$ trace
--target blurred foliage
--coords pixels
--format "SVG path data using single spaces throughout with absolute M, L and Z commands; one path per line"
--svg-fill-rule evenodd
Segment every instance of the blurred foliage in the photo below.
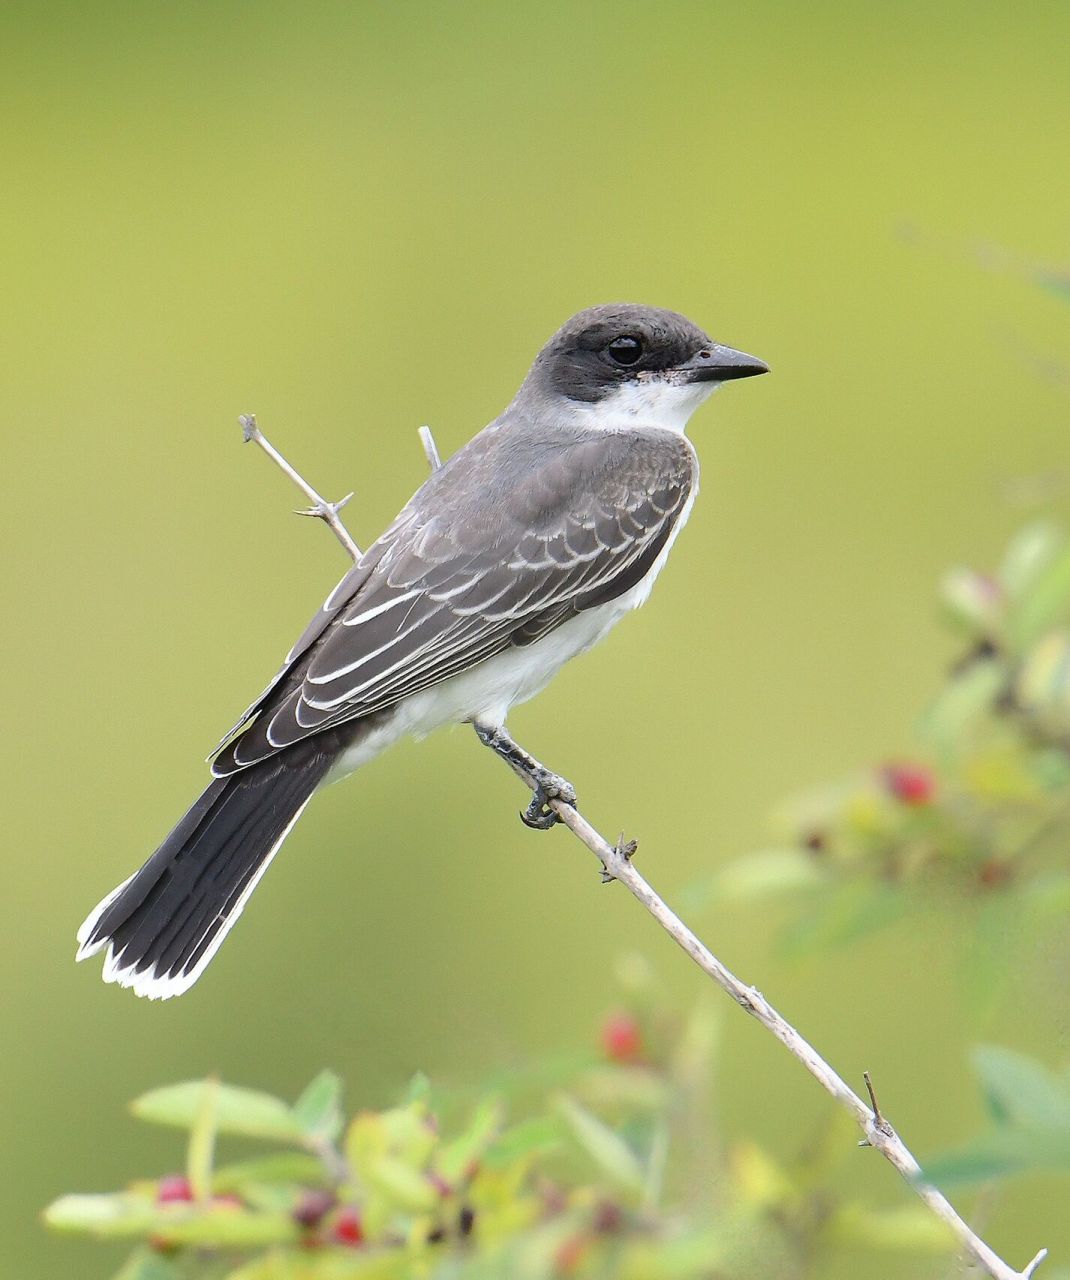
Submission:
M 1029 1057 L 999 1046 L 979 1045 L 973 1055 L 974 1068 L 980 1080 L 990 1119 L 990 1128 L 965 1146 L 939 1154 L 926 1162 L 926 1174 L 944 1186 L 981 1182 L 1009 1175 L 1039 1170 L 1070 1171 L 1070 1070 L 1056 1074 Z
M 1064 855 L 1070 824 L 1070 541 L 1065 530 L 1047 522 L 1031 524 L 1014 537 L 993 573 L 961 568 L 948 573 L 940 587 L 944 618 L 962 639 L 963 651 L 921 719 L 919 758 L 888 760 L 789 802 L 776 817 L 782 844 L 734 860 L 689 891 L 690 905 L 745 901 L 791 892 L 791 920 L 781 936 L 784 948 L 794 955 L 857 939 L 910 913 L 941 908 L 977 914 L 974 944 L 961 969 L 974 1001 L 990 1002 L 1010 967 L 1014 937 L 1034 937 L 1037 928 L 1063 920 L 1070 902 L 1070 871 Z
M 828 1174 L 845 1159 L 860 1159 L 849 1119 L 835 1112 L 799 1153 L 786 1161 L 748 1140 L 721 1150 L 706 1112 L 718 1041 L 716 1021 L 704 1002 L 684 1018 L 671 1011 L 638 956 L 622 965 L 626 999 L 600 1025 L 597 1053 L 586 1051 L 569 1064 L 544 1062 L 500 1081 L 475 1099 L 440 1093 L 418 1076 L 399 1105 L 343 1119 L 340 1079 L 326 1071 L 293 1103 L 211 1079 L 156 1089 L 132 1103 L 136 1117 L 189 1132 L 184 1172 L 135 1181 L 120 1193 L 64 1196 L 46 1210 L 46 1221 L 57 1230 L 139 1243 L 115 1279 L 352 1280 L 603 1277 L 625 1280 L 699 1280 L 703 1277 L 793 1273 L 830 1244 L 862 1244 L 871 1250 L 946 1255 L 953 1244 L 944 1227 L 919 1203 L 881 1210 L 828 1192 Z M 216 1162 L 218 1139 L 263 1139 L 277 1149 L 230 1163 Z

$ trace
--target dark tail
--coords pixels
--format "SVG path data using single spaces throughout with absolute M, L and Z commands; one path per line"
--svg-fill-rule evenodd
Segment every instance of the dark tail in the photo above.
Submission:
M 137 995 L 161 999 L 182 993 L 198 978 L 237 919 L 253 889 L 338 754 L 339 744 L 329 733 L 297 745 L 260 764 L 213 781 L 142 868 L 110 894 L 90 914 L 78 932 L 78 961 L 108 947 L 102 977 L 133 989 Z

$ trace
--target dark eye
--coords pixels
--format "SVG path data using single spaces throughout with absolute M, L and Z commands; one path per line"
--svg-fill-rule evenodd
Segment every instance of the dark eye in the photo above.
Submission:
M 643 352 L 643 344 L 639 338 L 629 335 L 615 338 L 608 345 L 606 349 L 612 360 L 619 365 L 626 366 L 634 365 L 640 358 Z

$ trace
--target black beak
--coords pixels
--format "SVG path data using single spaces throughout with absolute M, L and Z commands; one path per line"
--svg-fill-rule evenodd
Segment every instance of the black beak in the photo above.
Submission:
M 754 376 L 768 372 L 769 368 L 763 361 L 752 355 L 718 344 L 708 344 L 678 368 L 693 382 L 720 382 Z

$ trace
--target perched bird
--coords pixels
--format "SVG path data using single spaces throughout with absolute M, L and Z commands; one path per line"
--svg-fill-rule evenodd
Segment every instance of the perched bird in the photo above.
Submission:
M 667 310 L 620 303 L 594 307 L 572 317 L 545 345 L 509 407 L 427 479 L 384 533 L 339 583 L 286 658 L 283 668 L 214 752 L 211 783 L 147 862 L 94 909 L 78 931 L 78 960 L 107 948 L 103 977 L 154 999 L 181 994 L 197 980 L 235 922 L 260 878 L 317 788 L 360 767 L 407 733 L 422 734 L 449 722 L 471 722 L 482 741 L 505 759 L 534 790 L 524 821 L 543 828 L 557 820 L 549 801 L 575 802 L 574 788 L 515 744 L 504 727 L 508 710 L 540 691 L 566 661 L 597 643 L 623 615 L 644 603 L 698 492 L 698 460 L 683 431 L 691 414 L 721 382 L 767 372 L 762 360 L 713 342 L 687 318 Z

